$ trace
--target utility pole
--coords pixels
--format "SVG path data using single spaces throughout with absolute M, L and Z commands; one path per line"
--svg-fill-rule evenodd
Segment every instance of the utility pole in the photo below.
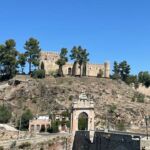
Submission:
M 19 124 L 19 128 L 18 139 L 20 138 L 21 125 L 22 119 L 22 115 L 20 118 Z
M 66 142 L 66 150 L 67 150 L 67 137 L 65 138 Z
M 145 119 L 146 129 L 147 141 L 148 139 L 148 135 L 149 137 L 148 132 L 148 120 L 150 119 L 149 116 L 145 116 Z

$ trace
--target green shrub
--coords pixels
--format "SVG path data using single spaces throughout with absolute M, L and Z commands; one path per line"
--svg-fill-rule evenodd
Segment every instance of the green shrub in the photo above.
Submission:
M 119 121 L 116 126 L 119 131 L 124 131 L 125 129 L 125 125 L 124 121 Z
M 22 114 L 21 119 L 21 127 L 20 124 L 20 119 L 18 122 L 18 128 L 20 125 L 20 129 L 23 130 L 27 130 L 29 126 L 29 119 L 30 121 L 33 117 L 33 116 L 32 112 L 28 109 Z
M 42 78 L 40 79 L 45 78 L 45 70 L 38 69 L 40 70 L 36 70 L 32 72 L 31 77 L 36 78 Z
M 70 95 L 69 97 L 69 101 L 72 101 L 73 99 L 73 95 Z
M 23 143 L 17 147 L 20 149 L 29 148 L 31 145 L 31 143 L 27 142 Z
M 0 146 L 0 150 L 4 150 L 4 147 L 2 146 Z
M 70 127 L 70 121 L 66 121 L 66 125 L 69 129 Z
M 60 114 L 64 117 L 70 117 L 70 114 L 68 110 L 64 111 Z
M 138 92 L 136 92 L 132 98 L 132 102 L 135 102 L 144 103 L 145 95 Z
M 113 104 L 109 106 L 108 114 L 109 113 L 114 113 L 117 107 L 115 107 L 117 106 Z
M 0 123 L 8 123 L 8 122 L 11 118 L 11 114 L 12 116 L 11 111 L 7 106 L 6 108 L 3 104 L 3 106 L 0 106 Z
M 143 94 L 139 93 L 137 98 L 137 102 L 142 103 L 144 103 L 145 96 Z
M 57 77 L 58 73 L 58 70 L 54 71 L 50 71 L 49 74 L 50 76 Z
M 47 132 L 51 133 L 55 133 L 59 132 L 58 126 L 62 123 L 59 121 L 52 121 L 51 126 L 52 127 L 47 128 Z
M 16 140 L 15 142 L 14 140 L 10 146 L 11 150 L 13 148 L 15 148 L 16 144 Z

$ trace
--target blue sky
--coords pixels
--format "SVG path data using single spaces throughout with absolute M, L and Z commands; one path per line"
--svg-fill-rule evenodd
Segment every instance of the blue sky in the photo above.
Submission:
M 8 39 L 12 38 L 16 40 L 17 46 L 16 46 L 19 51 L 24 51 L 23 46 L 26 40 L 30 37 L 34 37 L 38 39 L 43 50 L 48 50 L 59 51 L 62 47 L 66 47 L 69 51 L 74 45 L 80 45 L 88 50 L 90 54 L 90 61 L 93 63 L 102 63 L 107 60 L 113 64 L 114 60 L 118 61 L 127 60 L 131 67 L 132 68 L 131 73 L 135 74 L 142 70 L 146 70 L 150 71 L 150 8 L 150 0 L 0 0 L 0 43 L 4 43 Z

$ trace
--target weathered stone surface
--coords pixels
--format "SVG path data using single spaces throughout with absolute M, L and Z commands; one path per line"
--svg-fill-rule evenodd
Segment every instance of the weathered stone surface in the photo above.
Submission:
M 95 103 L 95 122 L 96 128 L 106 128 L 106 120 L 109 119 L 109 123 L 112 128 L 115 128 L 121 120 L 128 129 L 134 131 L 136 125 L 142 131 L 146 129 L 140 127 L 145 124 L 143 121 L 144 116 L 150 114 L 150 98 L 145 96 L 145 103 L 141 103 L 132 100 L 136 92 L 136 91 L 121 81 L 116 81 L 109 79 L 87 77 L 80 78 L 68 77 L 63 78 L 50 78 L 39 80 L 30 80 L 26 82 L 22 82 L 18 85 L 15 86 L 11 85 L 5 87 L 0 93 L 0 102 L 2 103 L 4 102 L 12 107 L 14 114 L 15 118 L 11 120 L 17 120 L 17 119 L 24 109 L 28 108 L 31 109 L 34 114 L 46 114 L 50 112 L 58 111 L 60 109 L 71 109 L 72 100 L 76 99 L 83 89 L 86 93 L 86 94 L 94 99 Z M 112 114 L 106 114 L 110 110 L 113 105 L 115 105 L 115 109 L 114 109 Z

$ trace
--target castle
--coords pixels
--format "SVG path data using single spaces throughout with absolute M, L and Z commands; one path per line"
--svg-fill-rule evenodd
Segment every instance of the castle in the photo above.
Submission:
M 40 65 L 42 61 L 44 64 L 44 68 L 46 72 L 47 75 L 51 74 L 52 72 L 56 72 L 58 70 L 58 66 L 55 62 L 59 59 L 59 53 L 54 52 L 50 52 L 42 51 L 40 57 Z M 96 77 L 101 73 L 102 73 L 102 77 L 109 78 L 110 74 L 110 64 L 107 62 L 103 63 L 105 64 L 93 64 L 87 63 L 86 68 L 86 76 L 91 76 Z M 72 73 L 73 64 L 71 63 L 65 63 L 67 64 L 63 66 L 63 71 L 64 75 L 71 75 Z M 77 67 L 76 70 L 76 74 L 77 76 L 80 75 L 80 70 L 79 65 L 75 66 Z

